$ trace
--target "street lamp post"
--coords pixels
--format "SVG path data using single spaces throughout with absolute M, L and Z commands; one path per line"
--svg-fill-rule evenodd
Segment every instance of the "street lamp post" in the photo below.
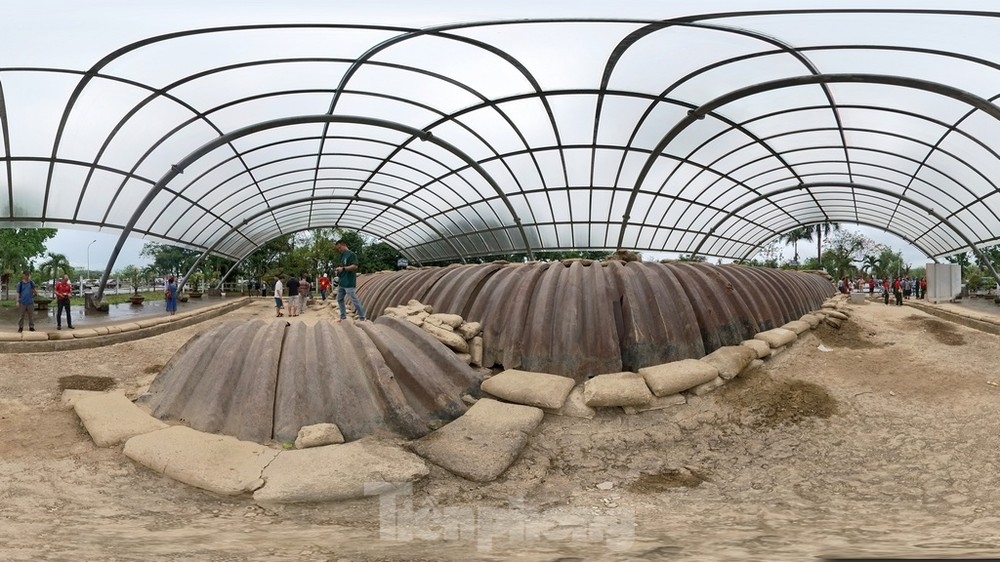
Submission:
M 89 257 L 90 253 L 90 249 L 93 243 L 96 243 L 96 240 L 95 240 L 88 244 L 87 249 L 87 271 L 86 275 L 88 279 L 89 278 L 90 272 L 89 265 L 90 267 L 90 259 Z

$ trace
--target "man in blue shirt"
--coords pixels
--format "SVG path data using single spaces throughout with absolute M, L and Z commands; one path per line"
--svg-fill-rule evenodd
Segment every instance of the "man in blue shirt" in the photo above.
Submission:
M 366 320 L 365 311 L 356 293 L 356 285 L 357 271 L 359 267 L 357 255 L 349 249 L 345 240 L 341 239 L 336 242 L 335 249 L 339 254 L 340 266 L 336 267 L 335 272 L 339 279 L 337 294 L 337 299 L 340 317 L 338 323 L 346 319 L 345 296 L 349 297 L 361 322 Z
M 35 285 L 30 278 L 30 271 L 24 270 L 22 276 L 22 280 L 18 282 L 17 289 L 19 314 L 18 329 L 18 333 L 23 332 L 24 319 L 27 317 L 29 325 L 29 331 L 35 331 L 33 318 L 34 298 L 37 292 Z

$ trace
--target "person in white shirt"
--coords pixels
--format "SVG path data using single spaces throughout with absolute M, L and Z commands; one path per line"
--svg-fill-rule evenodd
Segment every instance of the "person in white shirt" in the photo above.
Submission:
M 274 286 L 274 295 L 276 311 L 276 317 L 280 317 L 284 316 L 282 312 L 283 304 L 282 297 L 283 289 L 284 289 L 282 280 L 284 279 L 284 275 L 278 275 L 277 281 Z

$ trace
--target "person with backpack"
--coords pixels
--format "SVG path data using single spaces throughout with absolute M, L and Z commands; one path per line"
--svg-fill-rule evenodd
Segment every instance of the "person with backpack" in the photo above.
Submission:
M 18 333 L 23 332 L 24 321 L 27 316 L 30 331 L 35 331 L 33 316 L 34 301 L 37 291 L 35 284 L 30 278 L 30 271 L 24 270 L 22 276 L 22 280 L 18 283 L 17 287 L 19 318 L 18 325 Z

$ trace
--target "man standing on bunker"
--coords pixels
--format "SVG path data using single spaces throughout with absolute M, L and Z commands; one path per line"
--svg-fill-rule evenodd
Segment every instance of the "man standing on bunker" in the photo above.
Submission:
M 341 239 L 336 242 L 334 248 L 340 255 L 340 265 L 334 270 L 339 279 L 339 285 L 337 291 L 337 299 L 340 316 L 339 323 L 346 319 L 345 295 L 349 296 L 360 320 L 366 321 L 365 312 L 361 302 L 356 293 L 356 282 L 358 266 L 358 260 L 356 254 L 349 249 L 345 240 Z

